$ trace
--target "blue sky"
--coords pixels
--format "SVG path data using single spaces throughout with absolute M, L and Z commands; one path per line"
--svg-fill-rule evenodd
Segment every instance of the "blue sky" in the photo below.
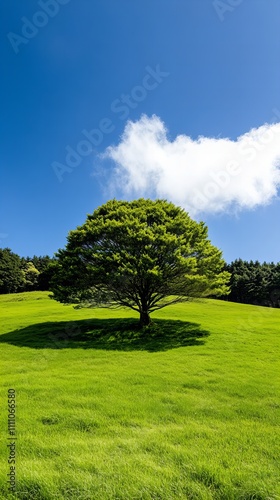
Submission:
M 46 0 L 25 2 L 15 0 L 1 5 L 1 155 L 0 246 L 10 248 L 21 255 L 51 255 L 65 244 L 68 231 L 83 223 L 87 214 L 112 197 L 128 199 L 144 196 L 167 198 L 189 210 L 193 218 L 207 222 L 211 241 L 221 249 L 227 262 L 240 257 L 247 260 L 280 261 L 279 201 L 277 193 L 280 183 L 279 175 L 280 69 L 280 4 L 278 0 L 104 0 Z M 89 148 L 86 136 L 91 132 L 92 141 Z

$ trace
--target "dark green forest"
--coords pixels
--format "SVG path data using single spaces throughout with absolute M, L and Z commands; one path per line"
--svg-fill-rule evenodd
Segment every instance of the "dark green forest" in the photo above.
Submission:
M 21 257 L 13 252 L 9 248 L 0 249 L 0 294 L 17 293 L 27 291 L 41 290 L 43 291 L 49 289 L 50 280 L 54 273 L 54 267 L 55 259 L 48 256 Z
M 229 264 L 226 264 L 225 269 L 231 274 L 230 285 L 230 294 L 223 299 L 230 301 L 248 304 L 259 305 L 273 307 L 280 307 L 280 263 L 261 263 L 257 261 L 245 261 L 241 259 L 238 259 Z
M 224 297 L 218 297 L 224 300 L 241 303 L 280 308 L 280 263 L 261 263 L 257 261 L 246 261 L 241 259 L 237 259 L 231 263 L 225 265 L 225 270 L 231 274 L 230 285 L 230 294 Z M 55 266 L 56 258 L 47 256 L 21 257 L 13 252 L 8 248 L 0 249 L 0 294 L 15 293 L 39 290 L 45 291 L 50 289 L 50 281 L 55 272 Z

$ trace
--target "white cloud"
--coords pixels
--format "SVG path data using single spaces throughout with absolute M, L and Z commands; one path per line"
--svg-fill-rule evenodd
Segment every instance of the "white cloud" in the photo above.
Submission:
M 146 196 L 166 198 L 183 207 L 193 216 L 201 212 L 210 213 L 255 207 L 269 203 L 277 194 L 277 189 L 280 185 L 280 123 L 266 124 L 239 137 L 234 141 L 227 138 L 216 138 L 200 137 L 195 140 L 185 135 L 178 135 L 174 141 L 168 140 L 166 127 L 160 118 L 154 115 L 150 117 L 144 115 L 136 122 L 127 122 L 124 132 L 118 145 L 108 147 L 102 157 L 111 159 L 115 163 L 111 186 L 115 191 L 119 190 L 127 196 Z

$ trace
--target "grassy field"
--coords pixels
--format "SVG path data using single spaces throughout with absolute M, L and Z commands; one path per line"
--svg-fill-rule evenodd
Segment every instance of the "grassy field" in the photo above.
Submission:
M 214 499 L 271 500 L 280 498 L 279 449 L 280 402 L 279 397 L 279 350 L 280 310 L 209 300 L 172 306 L 153 315 L 155 322 L 151 331 L 140 335 L 136 328 L 137 316 L 131 311 L 77 310 L 50 300 L 44 291 L 0 296 L 0 346 L 1 388 L 0 415 L 1 435 L 0 458 L 0 499 L 16 498 L 21 499 L 129 500 Z M 9 494 L 7 488 L 8 463 L 7 391 L 10 387 L 16 390 L 16 456 L 17 494 Z

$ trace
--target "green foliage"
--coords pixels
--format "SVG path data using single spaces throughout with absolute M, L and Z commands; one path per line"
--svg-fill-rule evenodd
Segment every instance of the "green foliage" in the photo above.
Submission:
M 55 260 L 47 255 L 43 256 L 38 256 L 34 255 L 32 258 L 28 257 L 25 260 L 26 262 L 31 261 L 39 272 L 41 273 L 47 269 L 49 265 L 50 264 Z
M 44 291 L 45 291 L 50 289 L 50 283 L 56 271 L 56 262 L 54 258 L 53 259 L 49 258 L 49 262 L 41 269 L 38 280 L 38 289 Z
M 54 273 L 55 259 L 48 256 L 38 257 L 37 256 L 29 257 L 20 257 L 9 249 L 5 248 L 6 249 L 0 249 L 0 294 L 24 292 L 25 291 L 48 290 L 50 281 Z
M 276 264 L 272 263 L 263 263 L 250 261 L 250 262 L 239 259 L 224 267 L 231 274 L 230 285 L 231 291 L 227 298 L 228 300 L 237 302 L 275 307 L 280 307 L 280 263 Z
M 24 287 L 24 274 L 21 268 L 21 261 L 19 256 L 11 251 L 8 247 L 4 249 L 0 249 L 0 292 L 1 294 L 17 292 Z
M 211 245 L 207 237 L 207 229 L 203 222 L 198 223 L 192 220 L 184 210 L 164 200 L 152 200 L 140 199 L 131 202 L 112 200 L 98 208 L 92 215 L 88 215 L 86 222 L 75 230 L 70 232 L 66 248 L 58 252 L 57 272 L 52 282 L 51 290 L 55 299 L 61 302 L 92 306 L 126 306 L 140 313 L 140 321 L 142 325 L 149 324 L 151 312 L 171 304 L 188 300 L 193 297 L 198 297 L 228 293 L 227 284 L 230 275 L 223 270 L 224 263 L 220 250 Z
M 38 286 L 38 281 L 40 273 L 36 267 L 34 266 L 33 262 L 27 262 L 23 268 L 24 278 L 24 290 L 27 291 L 36 290 Z
M 38 275 L 32 286 L 32 278 L 29 282 L 28 287 L 24 290 L 36 290 L 36 289 L 44 291 L 49 289 L 50 281 L 53 275 L 53 264 L 55 259 L 48 256 L 39 256 L 34 255 L 32 258 L 28 257 L 22 259 L 22 265 L 24 269 L 30 265 L 30 263 L 39 271 Z

